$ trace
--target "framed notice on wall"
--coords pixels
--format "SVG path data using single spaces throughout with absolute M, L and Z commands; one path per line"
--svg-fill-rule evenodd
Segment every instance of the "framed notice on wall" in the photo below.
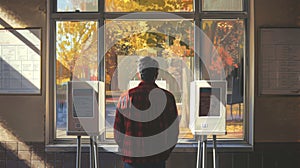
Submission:
M 41 86 L 41 28 L 27 28 L 25 29 L 0 29 L 0 94 L 40 94 Z
M 260 28 L 260 43 L 259 66 L 259 94 L 288 95 L 300 95 L 300 28 Z

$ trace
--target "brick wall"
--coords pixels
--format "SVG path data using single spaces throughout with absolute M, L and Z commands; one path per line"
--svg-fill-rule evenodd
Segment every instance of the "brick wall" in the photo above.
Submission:
M 254 152 L 246 152 L 240 153 L 236 152 L 228 153 L 219 153 L 219 168 L 296 168 L 300 167 L 300 144 L 294 143 L 283 143 L 279 144 L 264 143 L 256 145 Z M 2 141 L 0 144 L 0 168 L 71 168 L 75 168 L 76 164 L 76 152 L 45 152 L 45 147 L 43 143 L 27 143 L 12 141 Z M 176 152 L 171 155 L 167 162 L 167 168 L 196 168 L 196 152 Z M 121 157 L 112 153 L 104 153 L 99 153 L 100 161 L 100 168 L 121 168 L 122 166 Z M 87 152 L 82 153 L 82 159 L 81 164 L 82 168 L 89 168 L 89 153 Z M 207 162 L 208 168 L 212 168 L 212 153 L 208 153 Z

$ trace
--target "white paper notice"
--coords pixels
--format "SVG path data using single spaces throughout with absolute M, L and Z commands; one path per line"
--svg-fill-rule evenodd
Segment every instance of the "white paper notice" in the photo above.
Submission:
M 294 28 L 265 28 L 261 30 L 261 44 L 260 67 L 260 78 L 259 82 L 260 86 L 260 94 L 272 94 L 295 95 L 300 95 L 300 33 L 300 29 Z
M 93 89 L 74 89 L 73 92 L 73 103 L 75 111 L 74 110 L 73 116 L 76 117 L 93 117 L 94 105 L 93 99 L 95 95 L 92 93 L 94 93 Z
M 0 29 L 0 89 L 0 93 L 7 94 L 35 94 L 40 93 L 41 83 L 41 42 L 40 38 L 41 34 L 41 29 Z

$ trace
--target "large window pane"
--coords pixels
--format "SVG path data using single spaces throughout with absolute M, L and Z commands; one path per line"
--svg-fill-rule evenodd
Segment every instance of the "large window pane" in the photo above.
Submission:
M 98 0 L 57 0 L 57 12 L 73 12 L 77 11 L 84 12 L 91 12 L 98 11 Z
M 66 128 L 67 106 L 67 83 L 72 80 L 83 81 L 91 81 L 98 80 L 98 56 L 97 52 L 98 48 L 98 32 L 97 28 L 98 23 L 94 21 L 61 21 L 56 23 L 56 119 L 57 137 L 61 138 L 66 136 Z
M 242 11 L 243 9 L 243 0 L 202 0 L 202 10 L 205 11 Z
M 243 20 L 202 20 L 202 28 L 206 35 L 209 37 L 218 53 L 217 58 L 213 57 L 209 62 L 209 64 L 202 71 L 208 71 L 215 72 L 210 74 L 210 76 L 204 73 L 203 78 L 212 78 L 220 72 L 221 68 L 225 69 L 224 70 L 228 86 L 227 91 L 227 134 L 226 138 L 244 138 L 244 100 L 243 96 L 244 84 L 243 71 L 244 67 L 243 62 L 245 52 L 245 25 Z
M 106 50 L 105 57 L 105 70 L 106 92 L 106 116 L 107 138 L 113 138 L 113 133 L 112 128 L 115 115 L 116 104 L 121 93 L 128 89 L 134 82 L 138 80 L 137 76 L 136 60 L 141 56 L 152 56 L 159 60 L 160 68 L 158 79 L 156 83 L 164 87 L 175 95 L 177 105 L 181 119 L 180 126 L 181 130 L 180 135 L 181 138 L 193 138 L 188 128 L 189 116 L 189 84 L 192 79 L 194 50 L 194 25 L 192 20 L 174 20 L 170 21 L 162 20 L 136 20 L 132 21 L 128 20 L 107 20 L 105 30 L 105 46 Z
M 193 0 L 150 0 L 152 1 L 146 0 L 105 0 L 105 11 L 108 12 L 137 12 L 154 11 L 175 12 L 182 12 L 193 11 Z

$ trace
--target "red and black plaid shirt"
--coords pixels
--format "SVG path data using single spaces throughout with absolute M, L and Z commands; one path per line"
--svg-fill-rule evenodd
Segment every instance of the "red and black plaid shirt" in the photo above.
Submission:
M 171 141 L 176 143 L 178 139 L 179 128 L 178 127 L 179 123 L 177 118 L 178 114 L 176 105 L 174 97 L 171 93 L 163 89 L 159 88 L 155 83 L 150 83 L 142 82 L 135 88 L 131 89 L 127 92 L 121 95 L 117 108 L 114 126 L 115 134 L 114 132 L 114 137 L 123 155 L 122 158 L 123 161 L 129 163 L 139 163 L 158 162 L 166 160 L 169 156 L 171 152 L 175 145 L 174 145 L 158 154 L 147 156 L 140 157 L 136 156 L 133 157 L 133 153 L 138 150 L 138 153 L 142 153 L 145 148 L 145 143 L 142 138 L 138 143 L 129 138 L 126 138 L 126 136 L 119 135 L 117 132 L 133 137 L 147 137 L 152 136 L 158 134 L 162 132 L 168 128 L 173 124 L 175 124 L 175 131 L 174 128 L 171 136 L 166 135 L 156 143 L 163 146 Z M 145 112 L 150 106 L 149 94 L 152 89 L 160 89 L 161 93 L 165 93 L 166 103 L 163 109 L 163 111 L 152 120 L 144 122 L 140 120 L 136 120 L 133 118 L 139 118 L 139 113 L 133 113 L 134 109 L 138 109 L 137 111 Z M 159 101 L 160 97 L 155 98 Z M 149 110 L 148 113 L 153 111 Z M 126 116 L 122 115 L 126 113 Z

